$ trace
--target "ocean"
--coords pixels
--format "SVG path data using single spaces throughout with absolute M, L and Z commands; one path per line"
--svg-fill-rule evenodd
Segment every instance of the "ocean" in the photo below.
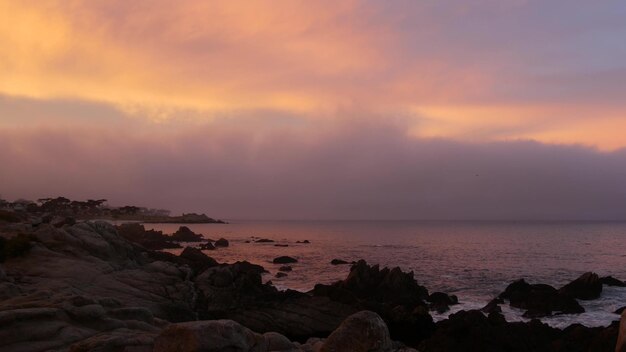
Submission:
M 231 263 L 243 260 L 262 265 L 270 272 L 264 278 L 279 288 L 308 291 L 317 283 L 330 283 L 345 278 L 349 271 L 349 265 L 332 266 L 329 261 L 336 258 L 351 261 L 362 259 L 382 267 L 399 267 L 405 271 L 413 271 L 419 284 L 426 286 L 430 292 L 441 291 L 458 296 L 460 303 L 444 314 L 433 314 L 435 320 L 443 319 L 450 314 L 462 309 L 479 309 L 500 293 L 512 281 L 522 278 L 531 283 L 546 283 L 558 288 L 590 270 L 602 276 L 610 275 L 622 280 L 626 280 L 626 222 L 505 222 L 395 221 L 233 221 L 229 224 L 186 224 L 193 231 L 213 240 L 223 237 L 230 241 L 230 247 L 204 252 L 220 262 Z M 601 299 L 580 302 L 587 312 L 576 315 L 561 315 L 541 319 L 554 327 L 565 327 L 573 323 L 580 323 L 587 326 L 606 326 L 620 317 L 612 312 L 626 304 L 626 288 L 604 286 Z M 272 259 L 283 254 L 299 259 L 285 278 L 274 278 L 280 266 L 272 263 Z M 522 321 L 522 311 L 502 304 L 504 316 L 510 321 Z M 160 230 L 167 234 L 175 232 L 181 224 L 146 224 L 146 228 Z M 253 237 L 273 239 L 276 243 L 254 243 Z M 310 244 L 295 243 L 308 239 Z M 274 244 L 287 244 L 289 247 L 278 247 Z M 182 250 L 171 250 L 177 254 Z

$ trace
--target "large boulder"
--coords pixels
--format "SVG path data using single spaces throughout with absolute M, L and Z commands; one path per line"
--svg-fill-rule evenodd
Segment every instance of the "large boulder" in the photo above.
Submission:
M 273 259 L 273 263 L 278 264 L 287 264 L 294 263 L 298 262 L 298 260 L 292 257 L 288 256 L 281 256 Z
M 575 280 L 564 286 L 559 290 L 560 293 L 579 299 L 586 300 L 590 300 L 595 299 L 600 297 L 602 290 L 602 286 L 603 284 L 598 275 L 594 273 L 587 272 Z
M 622 287 L 626 287 L 626 282 L 622 281 L 611 276 L 608 276 L 600 278 L 601 283 L 604 285 L 609 286 Z
M 223 238 L 220 238 L 214 243 L 215 247 L 228 247 L 229 245 L 229 241 Z
M 327 339 L 319 352 L 337 352 L 341 351 L 362 352 L 378 352 L 389 351 L 392 346 L 390 335 L 387 327 L 382 319 L 378 314 L 368 311 L 362 311 L 348 317 Z
M 214 320 L 210 321 L 199 321 L 173 324 L 164 329 L 156 339 L 154 345 L 154 352 L 170 352 L 174 351 L 183 352 L 229 352 L 268 351 L 265 347 L 265 341 L 262 335 L 256 334 L 249 329 L 231 320 Z
M 529 284 L 523 278 L 508 285 L 504 292 L 500 294 L 499 298 L 504 299 L 508 299 L 511 306 L 526 310 L 524 317 L 534 318 L 552 315 L 556 313 L 573 314 L 584 312 L 584 309 L 573 297 L 562 292 L 549 285 L 541 284 Z

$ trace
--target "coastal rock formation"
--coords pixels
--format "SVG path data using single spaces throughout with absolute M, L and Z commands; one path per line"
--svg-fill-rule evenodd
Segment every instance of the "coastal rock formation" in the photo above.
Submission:
M 587 272 L 575 280 L 564 286 L 559 291 L 559 293 L 583 300 L 591 300 L 600 297 L 603 284 L 598 275 L 594 273 Z
M 220 238 L 214 243 L 215 247 L 228 247 L 229 245 L 229 241 L 223 238 Z
M 441 292 L 435 292 L 430 294 L 426 300 L 430 303 L 430 309 L 439 312 L 437 313 L 442 313 L 447 311 L 451 308 L 448 306 L 458 304 L 458 298 L 454 295 L 449 295 L 445 293 Z
M 584 308 L 571 296 L 564 291 L 558 290 L 549 285 L 543 284 L 528 284 L 523 278 L 508 285 L 504 292 L 500 294 L 500 298 L 509 300 L 510 306 L 526 310 L 523 316 L 533 318 L 547 316 L 557 313 L 571 314 L 584 312 Z
M 295 263 L 298 261 L 295 258 L 287 256 L 281 256 L 273 259 L 273 263 L 278 264 L 286 264 Z
M 74 343 L 73 351 L 98 351 L 101 346 L 142 346 L 151 336 L 155 336 L 166 321 L 194 320 L 195 288 L 190 279 L 191 269 L 173 263 L 153 260 L 145 249 L 126 240 L 118 234 L 113 226 L 103 222 L 83 223 L 57 228 L 47 224 L 40 225 L 32 234 L 32 247 L 27 255 L 4 262 L 5 278 L 0 284 L 4 296 L 0 303 L 0 351 L 39 351 L 67 348 Z M 4 230 L 2 236 L 14 236 Z
M 171 240 L 181 242 L 200 242 L 205 240 L 203 236 L 195 233 L 186 226 L 180 226 L 176 232 L 170 236 Z
M 495 313 L 485 316 L 481 311 L 461 311 L 452 315 L 447 319 L 437 323 L 437 328 L 433 336 L 423 341 L 418 348 L 420 352 L 447 352 L 451 351 L 488 352 L 508 351 L 513 352 L 540 351 L 556 351 L 560 352 L 583 351 L 614 351 L 618 329 L 616 324 L 606 328 L 588 328 L 581 325 L 573 325 L 563 330 L 556 329 L 542 323 L 538 320 L 533 320 L 528 323 L 518 322 L 507 323 L 502 315 Z
M 315 297 L 327 297 L 333 301 L 341 303 L 359 310 L 370 310 L 379 314 L 387 324 L 392 338 L 409 344 L 413 344 L 431 334 L 435 326 L 428 312 L 428 305 L 423 301 L 429 296 L 426 288 L 418 284 L 415 280 L 412 272 L 404 273 L 398 267 L 391 269 L 385 268 L 381 270 L 378 266 L 370 266 L 362 260 L 352 266 L 348 277 L 344 280 L 331 285 L 316 285 L 312 292 Z
M 117 230 L 120 235 L 129 241 L 136 243 L 147 249 L 157 250 L 175 248 L 181 248 L 181 246 L 173 241 L 169 236 L 164 235 L 161 231 L 149 230 L 145 230 L 145 227 L 139 223 L 126 223 L 121 225 L 117 226 Z
M 218 266 L 219 264 L 216 260 L 208 256 L 201 252 L 201 250 L 191 247 L 186 247 L 180 255 L 180 257 L 187 260 L 189 266 L 193 269 L 195 273 L 200 273 L 211 267 Z
M 340 259 L 334 259 L 330 261 L 331 265 L 338 265 L 349 264 L 348 262 Z
M 608 276 L 600 278 L 600 282 L 604 285 L 609 286 L 622 287 L 626 287 L 626 282 L 622 281 L 611 276 Z

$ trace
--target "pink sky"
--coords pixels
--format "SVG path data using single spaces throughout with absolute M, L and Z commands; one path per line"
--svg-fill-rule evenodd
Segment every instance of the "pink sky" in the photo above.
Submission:
M 156 1 L 0 1 L 0 195 L 8 199 L 64 195 L 77 198 L 106 197 L 116 204 L 128 202 L 180 211 L 206 211 L 215 216 L 261 218 L 626 218 L 626 137 L 626 21 L 626 5 L 620 2 L 499 0 L 459 1 Z

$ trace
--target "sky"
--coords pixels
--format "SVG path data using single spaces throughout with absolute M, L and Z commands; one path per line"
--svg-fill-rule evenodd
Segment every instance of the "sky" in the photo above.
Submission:
M 622 1 L 535 0 L 259 1 L 148 1 L 0 0 L 0 196 L 7 199 L 65 196 L 75 199 L 106 198 L 111 205 L 133 204 L 182 212 L 201 212 L 225 219 L 325 219 L 626 220 L 626 3 Z

